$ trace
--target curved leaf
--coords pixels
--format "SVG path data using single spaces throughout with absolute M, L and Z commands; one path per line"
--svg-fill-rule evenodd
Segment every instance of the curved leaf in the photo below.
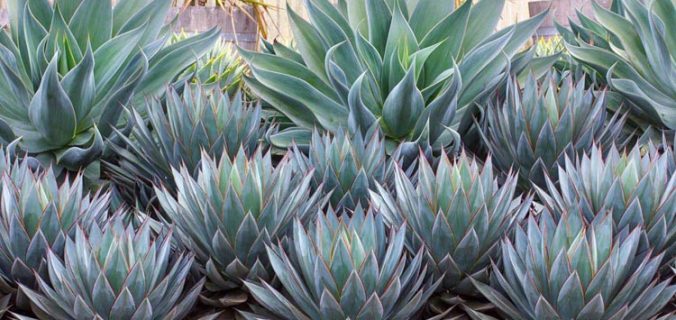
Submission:
M 57 73 L 57 66 L 58 56 L 55 56 L 48 66 L 39 88 L 31 101 L 29 108 L 29 115 L 31 122 L 37 131 L 54 146 L 63 146 L 70 142 L 76 132 L 77 121 L 74 108 L 71 101 L 61 85 Z
M 283 93 L 293 99 L 303 103 L 305 107 L 311 110 L 321 125 L 325 128 L 331 130 L 336 130 L 340 127 L 346 127 L 347 123 L 348 110 L 342 105 L 335 102 L 305 82 L 291 75 L 252 68 L 252 73 L 255 75 L 257 80 L 278 92 Z M 293 108 L 296 106 L 288 106 Z
M 348 118 L 348 127 L 351 132 L 360 132 L 364 135 L 376 122 L 376 118 L 364 104 L 361 97 L 361 92 L 363 89 L 363 82 L 367 74 L 363 73 L 357 80 L 350 89 L 348 100 L 349 109 L 350 109 Z
M 93 136 L 89 145 L 83 147 L 77 146 L 68 148 L 65 150 L 56 154 L 57 163 L 71 170 L 78 170 L 99 158 L 103 152 L 104 144 L 101 135 L 96 127 L 92 128 Z
M 114 81 L 116 75 L 124 64 L 133 53 L 139 50 L 138 45 L 144 31 L 144 26 L 119 35 L 113 38 L 94 51 L 94 61 L 96 61 L 94 69 L 95 82 L 99 88 L 107 88 L 110 83 Z M 101 92 L 99 92 L 98 98 L 100 98 Z
M 415 76 L 415 66 L 412 66 L 398 85 L 394 87 L 392 91 L 384 102 L 382 118 L 384 125 L 384 129 L 391 137 L 400 138 L 409 134 L 414 127 L 418 117 L 424 109 L 424 100 L 422 94 L 416 85 Z
M 213 28 L 207 32 L 192 37 L 169 46 L 162 49 L 149 60 L 149 64 L 148 71 L 136 92 L 136 97 L 142 97 L 155 94 L 176 77 L 178 73 L 193 63 L 197 59 L 203 55 L 213 45 L 220 35 L 218 28 Z
M 83 120 L 92 106 L 96 92 L 96 88 L 94 80 L 94 57 L 90 46 L 86 52 L 84 57 L 77 66 L 67 73 L 64 77 L 62 83 L 64 89 L 67 93 L 73 105 L 76 118 L 78 122 L 77 127 L 80 128 L 84 126 Z
M 69 23 L 69 26 L 78 43 L 81 48 L 85 48 L 90 44 L 94 51 L 111 38 L 112 34 L 113 21 L 112 12 L 112 5 L 108 1 L 92 0 L 82 0 Z

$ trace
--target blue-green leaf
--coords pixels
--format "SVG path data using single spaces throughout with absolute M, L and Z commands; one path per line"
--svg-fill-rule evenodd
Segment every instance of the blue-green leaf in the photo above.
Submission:
M 83 127 L 84 123 L 81 122 L 85 117 L 92 105 L 96 92 L 96 88 L 94 80 L 94 57 L 91 48 L 88 48 L 82 61 L 73 69 L 66 74 L 62 82 L 63 88 L 67 93 L 72 103 L 78 123 L 77 127 Z
M 37 131 L 54 146 L 62 146 L 70 142 L 75 134 L 77 122 L 74 108 L 71 101 L 59 81 L 57 70 L 58 55 L 49 64 L 39 88 L 32 100 L 29 106 L 29 116 L 32 123 Z
M 69 24 L 71 30 L 77 40 L 80 47 L 85 48 L 90 43 L 94 51 L 111 38 L 112 34 L 113 21 L 112 12 L 112 5 L 108 1 L 92 0 L 82 0 L 82 2 L 74 14 Z
M 412 66 L 409 70 L 404 78 L 392 91 L 388 96 L 384 104 L 382 118 L 385 126 L 384 130 L 392 137 L 400 138 L 409 134 L 414 127 L 418 117 L 422 112 L 424 108 L 424 100 L 422 94 L 416 85 L 415 76 L 415 66 Z

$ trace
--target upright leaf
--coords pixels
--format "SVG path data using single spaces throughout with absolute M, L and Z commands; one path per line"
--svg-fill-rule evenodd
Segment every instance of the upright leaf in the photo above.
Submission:
M 112 35 L 113 19 L 112 6 L 105 1 L 95 0 L 83 0 L 73 15 L 69 24 L 70 28 L 78 42 L 80 47 L 84 48 L 91 44 L 93 50 L 95 51 L 102 45 L 110 39 Z
M 412 130 L 416 123 L 417 115 L 421 113 L 425 106 L 424 100 L 421 91 L 416 87 L 415 74 L 415 66 L 411 66 L 405 77 L 393 89 L 385 101 L 383 108 L 382 120 L 384 125 L 384 130 L 389 133 L 392 137 L 401 138 L 405 136 Z
M 68 143 L 75 136 L 77 122 L 74 108 L 71 101 L 59 81 L 57 70 L 57 65 L 58 57 L 55 57 L 50 63 L 40 84 L 40 86 L 32 100 L 29 107 L 29 116 L 32 123 L 35 128 L 45 139 L 49 139 L 55 147 Z

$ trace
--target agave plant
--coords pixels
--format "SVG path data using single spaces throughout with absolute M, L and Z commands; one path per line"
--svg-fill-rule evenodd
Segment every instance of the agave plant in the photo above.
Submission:
M 446 155 L 442 155 L 435 173 L 429 162 L 422 160 L 419 167 L 417 188 L 399 168 L 395 174 L 395 196 L 379 186 L 377 192 L 371 192 L 374 206 L 380 210 L 389 225 L 398 226 L 408 224 L 410 231 L 406 247 L 415 252 L 424 248 L 427 265 L 435 279 L 443 279 L 437 291 L 447 291 L 451 294 L 469 297 L 477 294 L 469 279 L 487 279 L 491 259 L 498 259 L 500 239 L 511 232 L 513 225 L 518 223 L 529 209 L 532 197 L 515 197 L 517 178 L 509 174 L 503 186 L 499 186 L 497 179 L 493 174 L 490 157 L 482 167 L 474 160 L 463 154 L 453 163 Z
M 487 108 L 482 137 L 494 157 L 496 167 L 505 172 L 513 168 L 519 171 L 521 189 L 530 190 L 531 183 L 545 187 L 545 176 L 550 176 L 556 182 L 558 166 L 563 164 L 566 157 L 575 158 L 583 152 L 590 150 L 595 143 L 602 146 L 621 145 L 621 141 L 624 119 L 617 114 L 611 118 L 607 115 L 605 93 L 596 94 L 591 90 L 586 90 L 584 81 L 574 82 L 571 76 L 567 76 L 559 83 L 551 73 L 540 85 L 534 77 L 528 78 L 522 93 L 516 80 L 508 83 L 503 101 L 498 101 L 498 106 L 490 104 Z
M 265 254 L 265 245 L 276 239 L 285 238 L 294 218 L 305 220 L 327 201 L 320 197 L 321 192 L 313 193 L 310 189 L 311 173 L 298 172 L 286 157 L 274 168 L 270 153 L 255 152 L 249 159 L 241 150 L 233 159 L 224 153 L 219 163 L 205 153 L 202 157 L 197 179 L 184 165 L 179 171 L 173 170 L 174 182 L 177 186 L 177 197 L 166 188 L 156 188 L 158 200 L 167 217 L 174 222 L 179 241 L 194 253 L 209 281 L 205 286 L 208 291 L 202 299 L 207 303 L 219 306 L 230 306 L 246 302 L 247 296 L 241 289 L 245 280 L 269 279 L 271 272 Z
M 199 84 L 207 88 L 219 89 L 230 95 L 236 94 L 243 85 L 243 76 L 247 69 L 245 64 L 241 58 L 237 54 L 232 45 L 223 39 L 219 39 L 213 47 L 198 60 L 183 71 L 173 83 L 177 86 L 182 86 L 185 82 L 190 83 Z M 180 33 L 173 36 L 169 43 L 172 44 L 188 39 L 188 35 L 184 33 Z
M 536 56 L 549 56 L 557 54 L 565 51 L 565 47 L 562 38 L 557 35 L 547 38 L 543 37 L 539 37 L 534 45 L 536 48 Z
M 267 247 L 269 260 L 284 289 L 283 294 L 268 283 L 246 283 L 254 298 L 269 312 L 273 314 L 272 319 L 411 319 L 420 311 L 439 283 L 433 283 L 427 278 L 422 249 L 414 256 L 407 253 L 404 245 L 405 241 L 406 227 L 392 228 L 387 232 L 381 215 L 365 212 L 359 205 L 349 219 L 345 214 L 339 218 L 331 209 L 325 214 L 320 211 L 312 228 L 306 230 L 300 221 L 296 220 L 290 252 L 281 244 Z M 247 319 L 260 319 L 258 315 L 243 313 Z
M 594 2 L 594 11 L 597 22 L 579 13 L 580 24 L 571 21 L 572 32 L 559 26 L 559 31 L 563 34 L 567 49 L 574 58 L 596 71 L 605 78 L 610 87 L 621 94 L 629 100 L 635 123 L 644 128 L 650 125 L 672 129 L 676 129 L 676 82 L 674 81 L 676 52 L 676 42 L 670 32 L 669 26 L 673 24 L 673 17 L 676 5 L 673 1 L 667 0 L 615 0 L 611 11 Z
M 166 40 L 164 22 L 171 0 L 119 0 L 113 6 L 111 1 L 85 0 L 81 1 L 55 0 L 52 5 L 46 1 L 12 0 L 7 3 L 11 30 L 0 32 L 0 66 L 2 80 L 0 86 L 0 125 L 5 141 L 14 140 L 14 136 L 21 137 L 19 147 L 44 162 L 60 168 L 78 170 L 99 158 L 104 148 L 103 138 L 110 137 L 119 121 L 123 106 L 130 101 L 142 101 L 144 96 L 161 94 L 165 86 L 184 68 L 191 64 L 194 58 L 211 46 L 218 35 L 216 29 L 164 48 L 162 46 Z
M 386 155 L 384 144 L 378 133 L 373 133 L 366 139 L 359 133 L 352 136 L 342 131 L 333 137 L 329 134 L 321 135 L 317 130 L 313 134 L 307 157 L 296 146 L 293 155 L 294 163 L 299 166 L 301 171 L 308 172 L 314 168 L 312 183 L 313 189 L 321 189 L 330 194 L 330 205 L 336 209 L 354 209 L 360 204 L 365 207 L 369 202 L 368 190 L 379 184 L 387 185 L 388 175 L 392 170 L 392 163 Z
M 96 225 L 91 226 L 87 232 L 78 227 L 74 239 L 67 239 L 63 261 L 51 251 L 48 256 L 49 277 L 38 279 L 40 291 L 36 291 L 26 287 L 22 287 L 31 301 L 35 314 L 41 319 L 183 319 L 190 311 L 198 296 L 204 282 L 203 279 L 190 289 L 186 291 L 186 280 L 194 259 L 191 254 L 182 254 L 172 257 L 171 246 L 171 232 L 162 233 L 155 239 L 151 234 L 150 224 L 145 223 L 137 230 L 123 224 L 121 215 L 117 215 L 102 228 Z
M 109 198 L 108 194 L 85 194 L 82 175 L 75 176 L 72 181 L 68 179 L 60 185 L 51 169 L 36 174 L 30 170 L 26 160 L 7 167 L 2 179 L 2 196 L 0 200 L 0 273 L 0 290 L 4 293 L 15 293 L 19 283 L 29 288 L 35 288 L 35 274 L 45 275 L 47 271 L 47 251 L 52 252 L 57 256 L 62 255 L 66 241 L 75 234 L 76 225 L 80 224 L 84 226 L 102 223 L 107 216 Z M 21 307 L 27 307 L 22 291 L 16 297 L 17 304 Z
M 655 277 L 664 254 L 639 253 L 639 242 L 645 231 L 637 227 L 623 237 L 614 237 L 612 213 L 606 211 L 598 215 L 589 224 L 581 211 L 568 211 L 561 216 L 558 222 L 546 209 L 540 215 L 539 224 L 533 217 L 529 218 L 527 227 L 517 226 L 515 240 L 503 239 L 501 268 L 494 264 L 492 286 L 472 280 L 480 291 L 511 319 L 650 319 L 665 306 L 676 292 L 676 286 L 669 284 L 669 280 L 661 282 Z
M 262 124 L 260 105 L 244 101 L 243 94 L 239 93 L 230 98 L 218 91 L 187 85 L 181 95 L 172 89 L 168 90 L 164 103 L 157 99 L 149 100 L 145 107 L 149 121 L 148 125 L 139 112 L 133 110 L 130 118 L 133 128 L 129 137 L 120 134 L 121 145 L 110 145 L 119 160 L 115 163 L 105 163 L 111 178 L 128 201 L 139 201 L 144 205 L 148 205 L 154 197 L 153 184 L 161 184 L 174 195 L 176 191 L 176 184 L 172 178 L 172 168 L 178 168 L 183 165 L 192 175 L 198 170 L 203 150 L 214 158 L 225 154 L 233 158 L 242 147 L 246 154 L 253 154 L 265 134 L 265 128 Z
M 380 125 L 387 139 L 388 151 L 392 151 L 400 142 L 415 142 L 438 150 L 451 146 L 459 147 L 459 136 L 456 131 L 462 132 L 471 124 L 474 102 L 491 92 L 502 80 L 510 67 L 510 61 L 530 37 L 544 18 L 544 14 L 494 33 L 505 0 L 466 2 L 456 10 L 453 0 L 399 0 L 345 0 L 334 6 L 327 0 L 311 0 L 305 2 L 310 21 L 303 20 L 293 9 L 287 8 L 298 51 L 278 43 L 267 46 L 269 52 L 240 52 L 249 65 L 253 76 L 244 79 L 251 90 L 292 121 L 296 127 L 291 128 L 297 142 L 307 138 L 313 128 L 335 133 L 340 128 L 349 128 L 351 132 L 365 133 L 375 125 Z M 280 145 L 289 139 L 272 140 Z
M 568 159 L 560 171 L 558 185 L 549 179 L 547 183 L 547 192 L 539 188 L 539 194 L 543 203 L 555 218 L 568 211 L 579 208 L 587 221 L 593 221 L 596 216 L 610 209 L 613 222 L 614 232 L 618 234 L 627 234 L 639 226 L 645 229 L 648 242 L 641 245 L 640 251 L 651 250 L 656 253 L 665 252 L 665 263 L 669 263 L 676 252 L 676 187 L 676 175 L 669 173 L 669 168 L 675 166 L 673 157 L 655 152 L 649 152 L 643 155 L 640 147 L 636 147 L 627 153 L 620 153 L 615 147 L 605 151 L 596 147 L 578 161 Z

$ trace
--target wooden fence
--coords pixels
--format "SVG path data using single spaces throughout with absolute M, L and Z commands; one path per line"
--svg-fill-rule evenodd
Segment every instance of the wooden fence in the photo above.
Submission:
M 217 25 L 220 29 L 224 40 L 235 43 L 244 48 L 252 50 L 257 48 L 259 40 L 258 35 L 258 26 L 251 12 L 243 12 L 242 9 L 233 7 L 225 9 L 218 7 L 194 7 L 180 8 L 176 7 L 171 9 L 168 20 L 178 15 L 178 20 L 174 27 L 174 31 L 184 31 L 192 33 L 206 31 Z

